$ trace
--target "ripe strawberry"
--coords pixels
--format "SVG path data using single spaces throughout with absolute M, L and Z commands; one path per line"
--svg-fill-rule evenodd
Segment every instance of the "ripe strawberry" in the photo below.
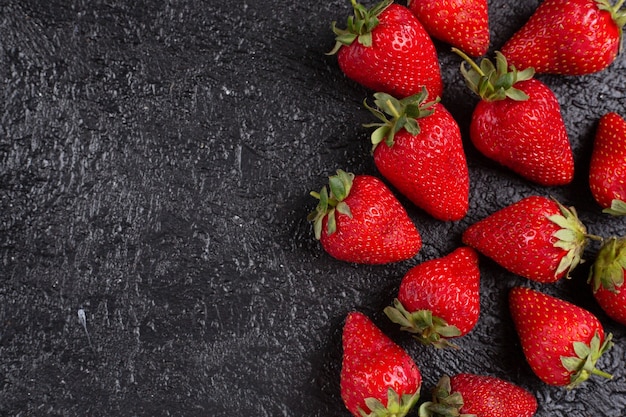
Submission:
M 391 415 L 398 417 L 405 416 L 418 401 L 422 379 L 419 369 L 408 353 L 390 339 L 364 314 L 357 312 L 350 312 L 347 317 L 343 330 L 343 358 L 340 379 L 341 396 L 347 408 L 355 417 Z M 385 409 L 389 410 L 389 414 L 381 413 Z
M 419 409 L 421 417 L 440 417 L 463 416 L 486 417 L 532 417 L 535 413 L 538 406 L 536 398 L 528 391 L 512 383 L 493 376 L 478 375 L 466 373 L 462 373 L 450 377 L 446 376 L 442 377 L 433 392 L 433 401 L 422 404 Z
M 372 90 L 385 92 L 397 97 L 404 97 L 419 93 L 424 85 L 435 98 L 442 94 L 443 86 L 437 52 L 431 38 L 416 17 L 404 6 L 385 0 L 368 9 L 352 0 L 354 16 L 349 16 L 346 29 L 339 29 L 333 21 L 333 30 L 336 35 L 336 43 L 334 48 L 329 54 L 337 54 L 338 64 L 347 77 Z
M 482 56 L 488 51 L 490 40 L 487 0 L 462 0 L 453 2 L 440 0 L 408 0 L 408 7 L 416 16 L 431 36 L 458 48 L 473 56 Z
M 528 288 L 516 287 L 509 294 L 509 305 L 512 317 L 527 361 L 535 374 L 546 384 L 574 388 L 594 374 L 608 378 L 613 378 L 608 374 L 595 368 L 597 361 L 612 345 L 610 333 L 605 339 L 603 327 L 597 318 L 588 311 L 568 302 Z
M 469 88 L 481 97 L 474 110 L 470 124 L 470 139 L 480 152 L 529 180 L 544 186 L 564 185 L 572 181 L 574 173 L 574 159 L 559 104 L 553 92 L 543 83 L 533 78 L 533 69 L 517 72 L 514 67 L 509 70 L 506 58 L 496 51 L 496 66 L 484 58 L 479 66 L 460 51 L 453 49 L 471 65 L 472 69 L 468 71 L 463 63 L 460 68 Z
M 462 235 L 463 243 L 476 249 L 509 271 L 513 273 L 541 283 L 553 283 L 570 273 L 580 262 L 588 237 L 585 226 L 579 221 L 574 208 L 568 209 L 552 199 L 540 196 L 530 196 L 497 211 L 472 225 Z
M 356 176 L 338 169 L 337 175 L 329 178 L 330 194 L 325 186 L 320 193 L 312 192 L 311 195 L 320 200 L 316 210 L 309 215 L 308 219 L 314 223 L 315 236 L 329 254 L 339 260 L 367 264 L 384 264 L 408 259 L 416 255 L 422 244 L 420 234 L 400 203 L 382 181 L 372 176 L 364 175 Z
M 427 92 L 425 88 L 421 93 L 399 100 L 385 93 L 374 93 L 376 109 L 364 104 L 382 122 L 365 125 L 378 128 L 372 133 L 373 153 L 375 164 L 382 175 L 404 195 L 416 205 L 437 219 L 445 221 L 452 220 L 459 220 L 465 216 L 468 210 L 469 176 L 459 126 L 452 116 L 438 100 L 426 103 Z
M 394 301 L 394 307 L 388 307 L 383 311 L 394 322 L 401 325 L 403 329 L 413 334 L 416 339 L 426 345 L 430 344 L 440 348 L 450 346 L 456 347 L 447 339 L 463 336 L 473 329 L 478 320 L 480 311 L 478 254 L 471 247 L 461 247 L 446 256 L 421 263 L 409 270 L 402 279 L 397 297 Z
M 623 287 L 624 281 L 624 271 L 626 268 L 626 237 L 617 238 L 612 236 L 603 244 L 591 269 L 589 279 L 592 286 L 594 296 L 598 303 L 608 316 L 620 323 L 626 325 L 626 292 Z
M 624 1 L 620 0 L 613 6 L 609 0 L 545 0 L 539 6 L 524 26 L 520 29 L 506 42 L 501 51 L 508 59 L 510 63 L 519 69 L 533 67 L 537 73 L 548 73 L 564 75 L 580 75 L 594 73 L 605 69 L 614 61 L 619 51 L 622 34 L 622 28 L 626 23 L 626 11 L 620 9 Z
M 589 182 L 592 193 L 599 205 L 606 209 L 605 211 L 615 215 L 626 215 L 626 164 L 626 120 L 616 113 L 610 112 L 601 117 L 595 137 L 594 147 L 591 159 L 589 177 Z

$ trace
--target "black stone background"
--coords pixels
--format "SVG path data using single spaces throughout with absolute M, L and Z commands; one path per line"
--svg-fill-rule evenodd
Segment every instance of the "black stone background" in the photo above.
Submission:
M 400 198 L 422 234 L 425 246 L 413 260 L 387 266 L 360 266 L 334 261 L 319 248 L 304 217 L 316 206 L 308 191 L 319 189 L 338 168 L 375 175 L 365 123 L 373 120 L 361 104 L 371 93 L 342 76 L 335 58 L 323 55 L 334 45 L 330 21 L 344 23 L 352 8 L 347 0 L 325 2 L 198 0 L 72 0 L 16 0 L 0 2 L 0 416 L 348 416 L 339 394 L 342 325 L 346 313 L 354 309 L 365 312 L 415 359 L 424 374 L 424 398 L 442 374 L 464 371 L 503 377 L 528 389 L 540 400 L 537 416 L 626 416 L 625 329 L 602 314 L 584 281 L 591 261 L 580 267 L 571 280 L 542 286 L 512 275 L 482 256 L 482 317 L 474 331 L 458 341 L 461 351 L 437 351 L 420 346 L 386 320 L 381 310 L 392 302 L 403 274 L 416 263 L 447 254 L 460 244 L 460 236 L 468 225 L 529 194 L 551 195 L 576 208 L 592 234 L 626 234 L 625 221 L 604 216 L 592 199 L 586 179 L 596 121 L 607 111 L 625 112 L 625 55 L 602 73 L 581 77 L 539 76 L 558 96 L 576 158 L 577 175 L 572 185 L 548 189 L 527 182 L 481 156 L 467 139 L 468 121 L 477 98 L 465 88 L 458 69 L 460 61 L 445 44 L 437 43 L 446 87 L 442 101 L 462 126 L 471 179 L 470 208 L 467 218 L 455 223 L 438 222 Z M 506 293 L 513 285 L 527 285 L 574 302 L 598 315 L 617 344 L 598 364 L 616 376 L 611 382 L 593 378 L 575 391 L 545 386 L 534 376 L 524 360 L 507 308 Z M 492 44 L 489 57 L 525 22 L 539 2 L 492 0 L 490 6 Z M 78 319 L 79 308 L 85 311 L 88 336 Z M 594 243 L 587 252 L 590 259 L 598 248 Z

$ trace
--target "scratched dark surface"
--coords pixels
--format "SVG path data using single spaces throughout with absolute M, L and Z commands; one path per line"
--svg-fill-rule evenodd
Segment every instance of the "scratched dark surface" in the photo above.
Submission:
M 600 116 L 609 111 L 626 112 L 626 57 L 622 54 L 607 71 L 584 77 L 538 77 L 556 91 L 576 157 L 576 178 L 570 186 L 546 189 L 529 183 L 482 157 L 467 140 L 468 120 L 476 100 L 461 81 L 458 59 L 445 44 L 437 43 L 446 87 L 442 101 L 462 126 L 471 178 L 470 209 L 466 218 L 453 224 L 435 221 L 400 197 L 422 234 L 425 246 L 416 258 L 398 264 L 374 267 L 346 264 L 330 259 L 313 239 L 306 215 L 316 205 L 307 192 L 319 189 L 337 168 L 377 175 L 369 153 L 368 132 L 361 124 L 372 121 L 361 102 L 371 93 L 343 77 L 333 57 L 323 55 L 334 46 L 330 21 L 344 22 L 351 10 L 349 2 L 236 1 L 0 0 L 0 416 L 349 416 L 339 396 L 340 338 L 344 316 L 353 309 L 363 311 L 413 356 L 423 373 L 425 398 L 442 373 L 471 372 L 499 376 L 529 389 L 539 399 L 538 417 L 626 415 L 626 329 L 607 318 L 595 303 L 584 281 L 590 262 L 580 267 L 571 280 L 549 286 L 533 285 L 481 257 L 481 319 L 473 332 L 458 341 L 461 351 L 437 351 L 419 346 L 392 326 L 380 312 L 394 298 L 401 276 L 413 265 L 448 253 L 458 246 L 464 228 L 497 209 L 532 194 L 551 195 L 576 208 L 592 234 L 626 235 L 625 221 L 606 217 L 592 199 L 586 179 L 594 129 Z M 611 382 L 594 378 L 573 392 L 541 384 L 524 361 L 505 302 L 508 289 L 517 284 L 532 286 L 592 310 L 614 336 L 616 346 L 599 362 L 601 368 L 615 375 Z M 539 1 L 512 2 L 497 0 L 489 2 L 492 38 L 490 57 L 529 16 Z M 79 320 L 79 310 L 85 312 L 86 328 Z M 589 247 L 589 259 L 598 247 Z

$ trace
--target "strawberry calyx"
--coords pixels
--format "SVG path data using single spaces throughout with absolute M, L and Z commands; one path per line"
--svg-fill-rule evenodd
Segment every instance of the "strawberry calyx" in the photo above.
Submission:
M 309 214 L 307 219 L 313 223 L 315 236 L 318 241 L 321 237 L 323 224 L 323 219 L 328 215 L 327 230 L 327 234 L 330 235 L 336 231 L 336 212 L 344 214 L 351 218 L 352 214 L 349 207 L 344 201 L 350 192 L 355 175 L 341 170 L 337 170 L 337 175 L 329 177 L 329 187 L 324 186 L 320 192 L 312 192 L 309 194 L 320 201 L 315 210 Z
M 618 199 L 613 199 L 610 207 L 603 210 L 603 213 L 609 214 L 615 216 L 626 216 L 626 202 L 623 201 Z
M 430 310 L 420 310 L 413 312 L 409 312 L 397 298 L 393 302 L 393 307 L 389 306 L 384 309 L 384 312 L 391 321 L 401 326 L 401 330 L 411 333 L 414 338 L 424 345 L 432 345 L 437 348 L 443 348 L 450 347 L 458 349 L 458 347 L 447 340 L 449 338 L 457 337 L 461 335 L 460 330 L 455 325 L 450 325 L 443 319 L 433 315 Z
M 386 93 L 379 92 L 374 94 L 374 101 L 375 107 L 370 106 L 366 99 L 363 104 L 372 114 L 378 118 L 381 122 L 377 123 L 364 124 L 364 127 L 371 128 L 376 127 L 371 136 L 372 146 L 373 144 L 372 152 L 383 140 L 389 147 L 393 146 L 395 136 L 402 128 L 414 136 L 420 133 L 420 128 L 418 119 L 432 115 L 434 112 L 433 106 L 440 101 L 439 97 L 432 101 L 426 102 L 428 95 L 427 89 L 424 86 L 419 93 L 402 99 L 398 99 Z
M 366 47 L 372 46 L 372 31 L 380 23 L 378 16 L 388 7 L 394 2 L 391 0 L 384 0 L 368 9 L 355 0 L 351 0 L 352 5 L 355 13 L 347 18 L 347 27 L 343 29 L 338 28 L 335 21 L 332 22 L 332 29 L 336 36 L 335 39 L 336 42 L 334 48 L 326 55 L 333 55 L 337 53 L 341 47 L 351 45 L 356 41 L 360 44 Z
M 453 51 L 466 61 L 461 63 L 461 72 L 465 80 L 467 86 L 483 100 L 488 101 L 496 101 L 503 100 L 508 98 L 517 101 L 525 101 L 529 98 L 527 94 L 520 90 L 514 87 L 515 83 L 532 79 L 535 73 L 534 68 L 530 67 L 522 71 L 518 71 L 514 66 L 509 66 L 504 55 L 498 51 L 495 52 L 496 58 L 495 66 L 489 59 L 485 58 L 481 60 L 480 65 L 476 64 L 470 57 L 457 48 L 452 48 Z M 470 65 L 470 69 L 466 68 L 465 63 Z
M 461 392 L 452 392 L 450 377 L 445 374 L 439 381 L 437 385 L 433 390 L 433 396 L 432 401 L 424 402 L 419 408 L 419 417 L 476 417 L 476 414 L 461 414 L 460 410 L 464 405 L 464 401 Z
M 600 249 L 590 271 L 588 281 L 591 285 L 594 293 L 601 288 L 615 293 L 619 293 L 619 289 L 624 283 L 624 270 L 626 267 L 626 237 L 616 238 L 618 237 L 612 237 L 607 239 Z
M 624 4 L 626 0 L 619 0 L 613 6 L 609 0 L 596 0 L 596 3 L 599 9 L 609 12 L 612 18 L 619 30 L 620 51 L 622 50 L 623 42 L 623 29 L 626 24 L 626 9 L 621 9 Z
M 370 412 L 369 414 L 360 408 L 359 411 L 362 417 L 404 417 L 409 413 L 419 400 L 420 394 L 419 388 L 414 394 L 404 394 L 401 396 L 391 388 L 389 388 L 387 398 L 387 407 L 382 402 L 375 398 L 366 398 L 364 401 Z
M 559 207 L 560 214 L 551 215 L 546 217 L 552 222 L 561 227 L 561 228 L 551 235 L 557 239 L 553 245 L 568 252 L 561 260 L 555 272 L 555 276 L 559 276 L 565 272 L 565 276 L 569 279 L 569 273 L 581 263 L 584 262 L 582 256 L 589 238 L 596 239 L 600 239 L 595 236 L 587 234 L 586 228 L 579 219 L 574 207 L 567 208 L 557 201 L 553 199 Z
M 576 356 L 570 357 L 561 356 L 561 362 L 563 367 L 568 371 L 572 373 L 570 383 L 566 388 L 571 389 L 576 387 L 581 383 L 585 381 L 592 375 L 597 375 L 608 379 L 612 379 L 612 375 L 597 369 L 596 364 L 600 357 L 613 346 L 612 338 L 612 334 L 608 334 L 603 343 L 597 330 L 589 344 L 581 342 L 574 342 L 573 346 Z

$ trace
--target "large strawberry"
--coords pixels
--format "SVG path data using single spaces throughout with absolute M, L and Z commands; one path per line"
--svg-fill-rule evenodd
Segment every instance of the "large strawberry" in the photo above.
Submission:
M 598 303 L 608 316 L 620 323 L 626 326 L 626 288 L 623 287 L 624 281 L 624 271 L 626 268 L 626 237 L 611 237 L 603 244 L 590 271 L 589 281 L 592 286 L 594 296 Z
M 408 353 L 390 339 L 366 316 L 359 312 L 350 312 L 347 317 L 343 330 L 343 358 L 340 379 L 341 396 L 348 410 L 356 417 L 371 416 L 390 416 L 401 417 L 406 415 L 418 401 L 422 379 L 419 369 Z
M 581 75 L 597 72 L 605 69 L 615 60 L 620 48 L 623 27 L 626 23 L 626 10 L 621 10 L 624 0 L 618 0 L 614 6 L 609 0 L 544 0 L 523 27 L 516 32 L 505 44 L 501 50 L 511 64 L 520 69 L 533 67 L 537 73 L 548 73 L 566 75 Z
M 610 112 L 601 117 L 596 131 L 589 173 L 589 182 L 592 193 L 595 199 L 607 212 L 617 215 L 626 215 L 626 120 L 616 113 Z
M 479 282 L 480 278 L 477 253 L 471 247 L 462 247 L 441 258 L 426 261 L 410 269 L 402 279 L 397 298 L 394 302 L 394 307 L 388 307 L 383 311 L 394 322 L 401 325 L 403 329 L 413 334 L 416 339 L 425 344 L 431 344 L 437 347 L 455 346 L 448 339 L 465 335 L 474 328 L 478 320 L 480 312 Z
M 546 384 L 574 388 L 594 374 L 608 378 L 612 376 L 596 368 L 597 361 L 612 345 L 610 333 L 606 338 L 601 322 L 590 312 L 571 303 L 528 288 L 514 287 L 509 294 L 509 306 L 525 357 L 534 373 Z
M 446 221 L 451 220 L 459 220 L 466 215 L 468 208 L 469 184 L 469 175 L 459 127 L 452 116 L 438 100 L 426 102 L 428 92 L 424 89 L 421 93 L 399 100 L 386 93 L 374 93 L 376 109 L 364 104 L 382 122 L 365 125 L 378 128 L 372 133 L 373 153 L 374 161 L 381 174 L 404 195 L 416 205 L 437 219 Z
M 408 0 L 408 7 L 417 17 L 431 36 L 458 48 L 473 56 L 482 56 L 488 51 L 490 40 L 487 0 L 459 0 L 455 1 L 443 0 Z
M 315 237 L 319 239 L 324 249 L 335 258 L 344 261 L 367 264 L 382 264 L 409 259 L 417 254 L 422 245 L 421 236 L 402 205 L 382 181 L 375 177 L 366 175 L 355 175 L 338 169 L 337 175 L 329 177 L 329 190 L 325 185 L 319 193 L 312 191 L 311 195 L 320 200 L 316 210 L 309 215 L 309 220 L 314 222 Z
M 470 124 L 470 139 L 480 152 L 529 180 L 545 186 L 563 185 L 572 181 L 574 173 L 574 159 L 559 104 L 555 95 L 545 84 L 533 78 L 533 70 L 529 69 L 519 72 L 514 68 L 509 68 L 506 57 L 496 51 L 496 65 L 484 58 L 479 66 L 461 51 L 454 49 L 471 66 L 471 70 L 465 69 L 465 61 L 461 66 L 461 71 L 469 88 L 481 98 L 475 107 Z
M 580 263 L 582 254 L 590 236 L 586 234 L 586 229 L 577 216 L 574 208 L 566 208 L 555 200 L 541 196 L 530 196 L 495 212 L 470 226 L 463 234 L 462 239 L 464 243 L 476 249 L 509 271 L 537 282 L 548 283 L 555 282 L 567 275 Z
M 346 29 L 339 29 L 333 21 L 333 30 L 336 35 L 336 46 L 329 54 L 337 53 L 338 64 L 347 77 L 372 90 L 385 92 L 398 97 L 404 97 L 419 93 L 424 85 L 433 98 L 441 95 L 443 87 L 437 52 L 431 38 L 413 13 L 404 6 L 385 0 L 369 9 L 352 0 L 354 15 L 348 18 Z
M 462 373 L 451 377 L 443 376 L 434 390 L 432 401 L 423 403 L 419 409 L 419 417 L 447 417 L 458 416 L 491 417 L 532 417 L 535 413 L 538 406 L 536 398 L 531 393 L 519 386 L 499 378 L 491 376 Z

